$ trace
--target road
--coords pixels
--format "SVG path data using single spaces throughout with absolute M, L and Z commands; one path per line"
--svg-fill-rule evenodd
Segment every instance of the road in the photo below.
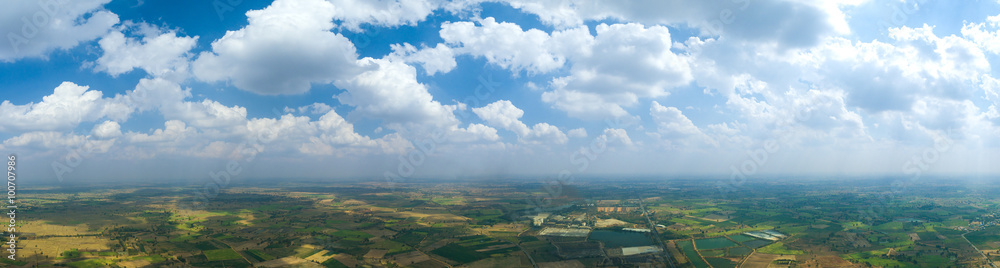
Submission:
M 963 239 L 964 239 L 978 252 L 986 259 L 986 261 L 991 267 L 996 268 L 997 268 L 997 266 L 993 264 L 993 263 L 989 258 L 988 256 L 987 256 L 981 251 L 970 241 L 964 236 L 970 232 L 966 232 L 968 233 L 964 233 L 961 235 Z
M 538 268 L 539 267 L 533 259 L 531 255 L 521 246 L 521 242 L 518 238 L 518 240 L 516 244 L 528 258 L 534 268 Z M 520 237 L 526 230 L 518 234 L 518 236 L 514 238 L 516 238 Z
M 662 240 L 658 234 L 656 227 L 651 220 L 643 202 L 640 197 L 639 201 L 643 214 L 646 217 L 648 225 L 653 235 L 657 241 L 660 246 L 661 246 L 663 255 L 666 261 L 672 268 L 677 268 L 667 250 L 666 244 Z

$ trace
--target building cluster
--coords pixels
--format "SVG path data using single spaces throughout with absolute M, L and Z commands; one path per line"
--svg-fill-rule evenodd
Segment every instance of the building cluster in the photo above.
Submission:
M 787 237 L 787 235 L 781 233 L 773 230 L 764 230 L 762 231 L 755 231 L 747 232 L 743 233 L 743 234 L 760 239 L 773 241 L 777 241 L 783 238 Z
M 609 206 L 607 207 L 598 207 L 598 212 L 613 213 L 629 213 L 639 211 L 639 207 L 631 207 L 613 206 Z

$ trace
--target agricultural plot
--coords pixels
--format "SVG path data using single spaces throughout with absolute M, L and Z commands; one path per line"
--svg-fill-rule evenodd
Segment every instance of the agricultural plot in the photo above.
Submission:
M 477 235 L 462 238 L 458 241 L 432 251 L 430 252 L 460 263 L 467 263 L 476 261 L 487 258 L 494 254 L 503 254 L 518 250 L 518 248 L 509 242 L 495 239 L 485 236 Z
M 691 264 L 697 268 L 705 268 L 710 266 L 705 262 L 694 248 L 693 241 L 678 241 L 677 244 L 678 246 L 687 258 Z
M 981 250 L 993 250 L 1000 249 L 1000 225 L 995 227 L 988 228 L 978 231 L 969 233 L 964 236 L 978 248 Z
M 214 250 L 208 250 L 204 252 L 205 257 L 210 261 L 229 260 L 238 259 L 242 258 L 240 254 L 236 252 L 231 249 L 216 249 Z
M 718 238 L 699 239 L 694 241 L 698 250 L 706 250 L 719 249 L 737 246 L 737 244 L 725 237 L 716 237 Z

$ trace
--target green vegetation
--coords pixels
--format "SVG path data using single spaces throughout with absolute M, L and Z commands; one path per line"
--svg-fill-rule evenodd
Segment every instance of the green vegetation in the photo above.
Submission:
M 349 268 L 349 266 L 345 265 L 339 261 L 332 258 L 322 263 L 323 266 L 329 268 Z
M 487 257 L 486 255 L 479 253 L 474 250 L 455 244 L 449 244 L 445 246 L 434 250 L 431 252 L 433 253 L 449 259 L 462 263 L 467 263 L 476 261 Z
M 210 261 L 227 260 L 238 259 L 242 258 L 240 254 L 236 252 L 231 249 L 216 249 L 214 250 L 210 250 L 204 251 L 205 257 Z
M 730 235 L 727 237 L 731 239 L 734 241 L 741 243 L 749 241 L 755 240 L 757 239 L 746 235 L 740 234 L 736 235 Z
M 275 257 L 268 254 L 260 250 L 256 249 L 250 249 L 252 250 L 247 250 L 243 252 L 259 261 L 267 261 L 275 259 Z
M 698 180 L 673 180 L 669 183 L 684 191 L 666 190 L 662 185 L 644 181 L 564 185 L 563 194 L 535 204 L 542 188 L 538 183 L 468 184 L 400 184 L 396 191 L 370 184 L 336 183 L 325 185 L 223 189 L 205 208 L 187 209 L 175 206 L 192 188 L 139 187 L 134 189 L 41 189 L 22 203 L 39 219 L 23 229 L 35 231 L 39 238 L 23 240 L 25 250 L 44 254 L 15 263 L 6 261 L 2 265 L 97 267 L 134 265 L 216 267 L 250 267 L 258 263 L 293 256 L 306 258 L 322 252 L 323 267 L 367 266 L 414 267 L 439 267 L 442 260 L 450 265 L 524 265 L 529 255 L 537 262 L 579 261 L 586 266 L 662 266 L 652 254 L 600 257 L 598 240 L 610 249 L 603 232 L 584 237 L 541 236 L 543 228 L 577 228 L 572 226 L 593 226 L 599 220 L 623 220 L 626 225 L 604 228 L 615 232 L 624 227 L 649 228 L 646 217 L 655 224 L 659 238 L 679 248 L 668 248 L 670 254 L 687 256 L 692 267 L 731 267 L 740 262 L 751 268 L 772 264 L 797 266 L 818 261 L 868 267 L 975 267 L 980 256 L 961 235 L 981 249 L 990 250 L 1000 247 L 1000 227 L 995 226 L 1000 214 L 1000 186 L 971 188 L 941 182 L 929 185 L 916 184 L 887 200 L 879 200 L 887 188 L 879 183 L 801 182 L 764 181 L 747 183 L 750 190 L 722 198 L 713 184 Z M 772 230 L 791 235 L 775 241 L 756 239 L 742 232 Z M 638 207 L 637 196 L 651 213 L 597 211 L 600 206 Z M 770 258 L 770 254 L 801 255 L 798 263 L 784 264 Z M 535 227 L 529 217 L 543 212 L 551 214 L 541 227 Z M 627 233 L 631 241 L 653 238 L 651 234 Z M 66 250 L 66 243 L 86 250 Z
M 772 244 L 758 249 L 758 252 L 769 254 L 776 254 L 797 255 L 801 255 L 805 253 L 800 250 L 792 250 L 788 248 L 781 242 L 776 242 Z
M 737 263 L 735 263 L 727 259 L 719 258 L 707 258 L 706 256 L 706 260 L 712 267 L 717 268 L 735 268 L 737 267 Z
M 737 244 L 730 240 L 724 237 L 715 237 L 717 238 L 702 239 L 694 240 L 698 250 L 705 250 L 725 248 L 730 247 L 737 246 Z
M 96 268 L 107 267 L 115 263 L 109 260 L 97 259 L 89 259 L 85 260 L 67 263 L 66 265 L 70 267 L 79 268 Z
M 967 233 L 965 236 L 969 241 L 977 246 L 981 250 L 989 250 L 998 249 L 998 244 L 1000 244 L 1000 226 L 993 226 L 979 231 Z
M 745 247 L 734 247 L 728 249 L 727 256 L 745 256 L 750 255 L 748 254 L 752 252 L 752 249 Z
M 688 259 L 691 264 L 698 268 L 704 268 L 709 267 L 707 263 L 702 259 L 694 249 L 692 241 L 678 241 L 677 244 Z

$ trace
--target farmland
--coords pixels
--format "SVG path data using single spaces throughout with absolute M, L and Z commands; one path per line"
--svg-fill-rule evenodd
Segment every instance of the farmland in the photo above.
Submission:
M 721 195 L 709 182 L 674 179 L 666 182 L 634 181 L 610 186 L 597 181 L 583 181 L 536 208 L 525 200 L 545 189 L 533 182 L 440 184 L 432 189 L 418 184 L 401 184 L 394 190 L 367 183 L 227 188 L 201 206 L 185 206 L 187 186 L 147 186 L 76 189 L 37 189 L 21 203 L 33 216 L 22 221 L 21 259 L 0 263 L 4 266 L 64 265 L 74 267 L 100 267 L 113 266 L 276 267 L 311 264 L 329 267 L 395 266 L 412 267 L 515 267 L 575 265 L 632 267 L 643 263 L 663 265 L 672 262 L 680 267 L 766 267 L 770 265 L 812 267 L 833 263 L 846 267 L 961 267 L 985 264 L 985 255 L 994 259 L 1000 246 L 996 221 L 999 196 L 988 187 L 946 186 L 913 186 L 908 193 L 877 204 L 883 185 L 871 182 L 831 182 L 747 184 L 742 191 Z M 540 232 L 548 227 L 578 230 L 585 236 L 552 236 Z M 623 250 L 629 247 L 653 247 L 653 251 Z M 648 209 L 649 224 L 639 206 Z M 598 222 L 612 225 L 592 228 Z

